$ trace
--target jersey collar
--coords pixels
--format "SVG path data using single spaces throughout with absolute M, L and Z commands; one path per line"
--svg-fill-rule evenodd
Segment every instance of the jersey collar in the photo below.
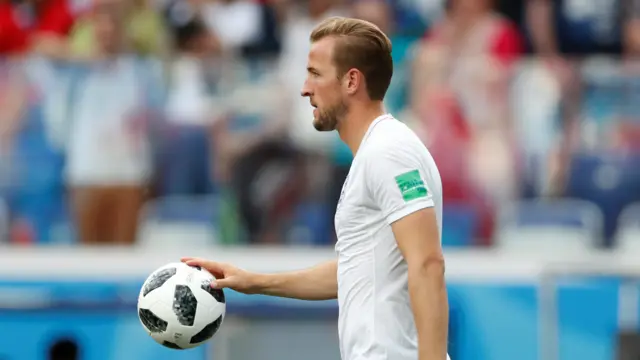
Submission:
M 394 118 L 391 114 L 387 113 L 380 116 L 375 119 L 370 125 L 361 142 L 359 149 L 366 143 L 366 141 L 373 130 L 379 123 L 385 120 L 389 120 Z

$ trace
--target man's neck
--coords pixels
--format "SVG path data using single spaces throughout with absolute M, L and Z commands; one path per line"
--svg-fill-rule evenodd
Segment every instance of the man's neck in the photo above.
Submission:
M 352 108 L 342 121 L 338 129 L 339 136 L 342 140 L 350 149 L 355 157 L 364 137 L 373 121 L 386 113 L 382 102 L 377 102 L 368 106 Z

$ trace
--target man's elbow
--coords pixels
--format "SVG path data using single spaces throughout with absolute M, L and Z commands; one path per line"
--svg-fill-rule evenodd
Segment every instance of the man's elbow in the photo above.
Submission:
M 445 263 L 443 255 L 432 255 L 419 260 L 408 263 L 408 268 L 409 274 L 411 278 L 417 278 L 422 279 L 426 278 L 434 280 L 441 280 L 444 282 L 445 267 Z

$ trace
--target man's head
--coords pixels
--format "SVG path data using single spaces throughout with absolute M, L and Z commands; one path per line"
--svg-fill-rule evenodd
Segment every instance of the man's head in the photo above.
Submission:
M 383 100 L 390 83 L 393 72 L 393 65 L 391 55 L 391 43 L 387 36 L 376 26 L 366 21 L 350 18 L 334 17 L 321 22 L 310 35 L 311 47 L 308 58 L 307 71 L 307 78 L 302 90 L 302 96 L 309 97 L 314 110 L 314 127 L 320 131 L 330 131 L 335 130 L 354 102 L 379 102 Z
M 193 19 L 188 22 L 175 27 L 174 34 L 175 47 L 180 53 L 195 55 L 195 56 L 204 57 L 208 53 L 209 47 L 209 34 L 205 24 L 198 19 Z
M 96 4 L 93 10 L 93 25 L 96 38 L 97 44 L 101 51 L 107 53 L 117 53 L 121 50 L 124 40 L 123 19 L 123 8 L 119 2 L 113 0 L 107 1 L 103 0 Z

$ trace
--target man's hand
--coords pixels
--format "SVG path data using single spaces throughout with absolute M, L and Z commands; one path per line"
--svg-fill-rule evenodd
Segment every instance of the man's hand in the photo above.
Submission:
M 304 270 L 271 274 L 253 273 L 228 264 L 198 258 L 186 257 L 180 260 L 190 266 L 199 266 L 209 271 L 217 279 L 211 286 L 217 289 L 228 288 L 246 294 L 257 294 L 305 300 L 328 300 L 337 298 L 337 261 L 333 260 L 325 262 Z
M 444 275 L 444 260 L 441 247 L 437 221 L 434 208 L 430 207 L 417 211 L 396 221 L 392 225 L 392 229 L 400 250 L 406 260 L 408 268 L 408 285 L 413 313 L 418 334 L 419 360 L 447 360 L 448 314 L 448 303 Z
M 198 258 L 185 257 L 180 260 L 190 266 L 198 266 L 203 268 L 210 272 L 216 279 L 212 284 L 212 287 L 218 289 L 229 288 L 236 291 L 247 294 L 254 294 L 258 292 L 256 274 L 254 274 L 226 263 L 221 263 L 209 260 Z

